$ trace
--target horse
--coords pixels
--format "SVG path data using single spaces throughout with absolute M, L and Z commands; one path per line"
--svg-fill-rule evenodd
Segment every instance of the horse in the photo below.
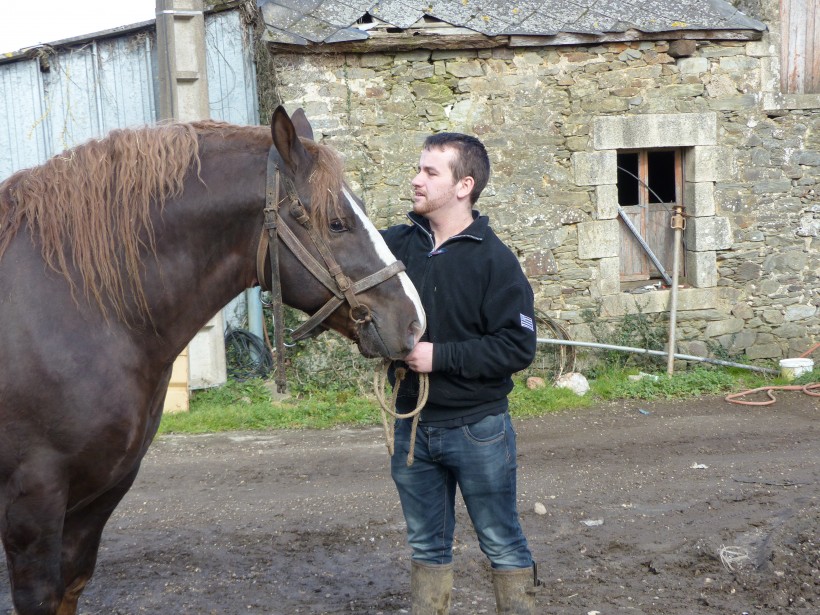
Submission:
M 426 323 L 417 292 L 344 180 L 341 158 L 331 147 L 314 142 L 312 128 L 301 109 L 290 115 L 280 105 L 267 126 L 240 126 L 211 121 L 162 123 L 155 126 L 116 130 L 55 156 L 42 165 L 13 174 L 0 185 L 0 534 L 6 556 L 13 605 L 18 615 L 75 615 L 82 591 L 93 575 L 104 526 L 134 481 L 143 458 L 158 429 L 173 361 L 213 315 L 244 289 L 258 285 L 279 288 L 283 303 L 309 314 L 322 313 L 314 329 L 332 329 L 355 341 L 361 354 L 370 357 L 405 357 L 422 335 Z M 269 241 L 285 234 L 289 241 Z

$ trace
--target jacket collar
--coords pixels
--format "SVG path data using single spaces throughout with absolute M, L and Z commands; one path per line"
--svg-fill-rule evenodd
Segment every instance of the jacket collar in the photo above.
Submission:
M 470 239 L 482 242 L 489 227 L 489 218 L 486 216 L 482 216 L 478 210 L 472 210 L 473 222 L 464 230 L 448 239 L 448 242 L 460 239 Z M 432 238 L 432 233 L 429 222 L 425 217 L 410 211 L 407 215 L 411 222 L 423 230 L 426 234 Z

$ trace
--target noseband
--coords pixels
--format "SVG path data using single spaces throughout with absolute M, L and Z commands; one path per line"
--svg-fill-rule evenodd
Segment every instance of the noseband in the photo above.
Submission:
M 372 320 L 370 307 L 359 301 L 356 295 L 367 290 L 404 271 L 404 265 L 398 260 L 378 271 L 354 283 L 344 273 L 322 235 L 311 223 L 307 210 L 301 202 L 292 181 L 280 171 L 275 147 L 270 147 L 267 164 L 266 197 L 263 228 L 257 252 L 257 279 L 262 289 L 271 291 L 272 299 L 275 350 L 277 357 L 276 389 L 281 393 L 285 392 L 283 305 L 279 270 L 278 247 L 280 239 L 307 270 L 333 294 L 325 305 L 298 327 L 292 334 L 292 340 L 297 341 L 307 338 L 339 307 L 346 301 L 349 306 L 349 317 L 358 329 Z M 323 263 L 316 259 L 300 241 L 286 224 L 280 212 L 280 206 L 285 199 L 279 199 L 280 182 L 284 182 L 290 215 L 305 228 L 311 241 Z M 268 258 L 271 265 L 271 285 L 268 289 L 265 282 L 265 263 Z

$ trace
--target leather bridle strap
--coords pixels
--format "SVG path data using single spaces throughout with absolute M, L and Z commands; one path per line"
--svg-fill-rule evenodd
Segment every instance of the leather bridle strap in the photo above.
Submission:
M 339 307 L 344 303 L 345 299 L 333 296 L 324 306 L 305 321 L 291 334 L 292 341 L 299 341 L 309 337 L 312 331 L 317 327 Z M 375 286 L 403 271 L 405 267 L 400 261 L 396 261 L 390 265 L 371 275 L 351 285 L 350 289 L 352 293 L 357 294 Z M 356 324 L 363 324 L 370 320 L 370 309 L 364 306 L 367 310 L 367 319 L 356 319 L 354 310 L 351 306 L 350 317 Z
M 317 312 L 293 331 L 291 337 L 292 341 L 299 341 L 304 339 L 346 300 L 346 296 L 337 286 L 334 279 L 329 274 L 301 243 L 295 235 L 284 223 L 280 218 L 281 223 L 278 227 L 278 239 L 282 241 L 319 282 L 323 284 L 334 296 Z M 405 270 L 404 264 L 400 261 L 395 262 L 378 271 L 352 284 L 349 289 L 353 296 L 372 288 Z M 267 254 L 269 244 L 268 235 L 263 234 L 260 241 L 258 253 L 259 279 L 262 280 L 264 275 L 264 259 Z M 366 322 L 355 319 L 351 314 L 351 319 L 359 323 Z M 264 282 L 259 283 L 264 289 Z M 356 300 L 357 305 L 361 304 Z
M 264 288 L 264 252 L 266 246 L 270 261 L 271 271 L 271 301 L 273 308 L 274 344 L 276 355 L 276 384 L 278 393 L 283 394 L 287 391 L 287 383 L 285 371 L 284 340 L 284 319 L 278 253 L 278 234 L 277 223 L 281 219 L 278 212 L 279 203 L 278 198 L 280 186 L 279 171 L 275 156 L 275 148 L 271 146 L 267 160 L 266 199 L 264 213 L 263 230 L 257 254 L 257 274 L 260 285 Z
M 257 280 L 262 288 L 267 290 L 265 283 L 265 256 L 269 257 L 271 266 L 271 306 L 273 311 L 274 337 L 277 365 L 276 385 L 279 392 L 284 393 L 286 389 L 284 361 L 284 345 L 283 304 L 279 271 L 278 244 L 280 239 L 309 272 L 332 293 L 331 299 L 319 310 L 293 332 L 291 338 L 295 341 L 305 339 L 326 319 L 346 301 L 350 307 L 349 316 L 356 324 L 361 325 L 371 320 L 372 315 L 369 307 L 359 301 L 356 295 L 374 287 L 405 270 L 403 263 L 397 261 L 354 283 L 344 274 L 323 237 L 313 228 L 308 213 L 300 201 L 294 186 L 287 176 L 282 176 L 290 203 L 290 213 L 307 231 L 324 264 L 313 256 L 285 223 L 279 211 L 280 171 L 276 162 L 276 151 L 273 146 L 269 152 L 267 167 L 266 192 L 266 205 L 264 211 L 264 227 L 257 250 Z

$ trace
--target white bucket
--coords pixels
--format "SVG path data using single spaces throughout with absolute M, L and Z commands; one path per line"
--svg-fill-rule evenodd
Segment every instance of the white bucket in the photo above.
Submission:
M 793 380 L 803 375 L 812 371 L 814 366 L 814 360 L 807 358 L 790 358 L 788 359 L 782 359 L 779 363 L 782 377 L 787 380 Z

